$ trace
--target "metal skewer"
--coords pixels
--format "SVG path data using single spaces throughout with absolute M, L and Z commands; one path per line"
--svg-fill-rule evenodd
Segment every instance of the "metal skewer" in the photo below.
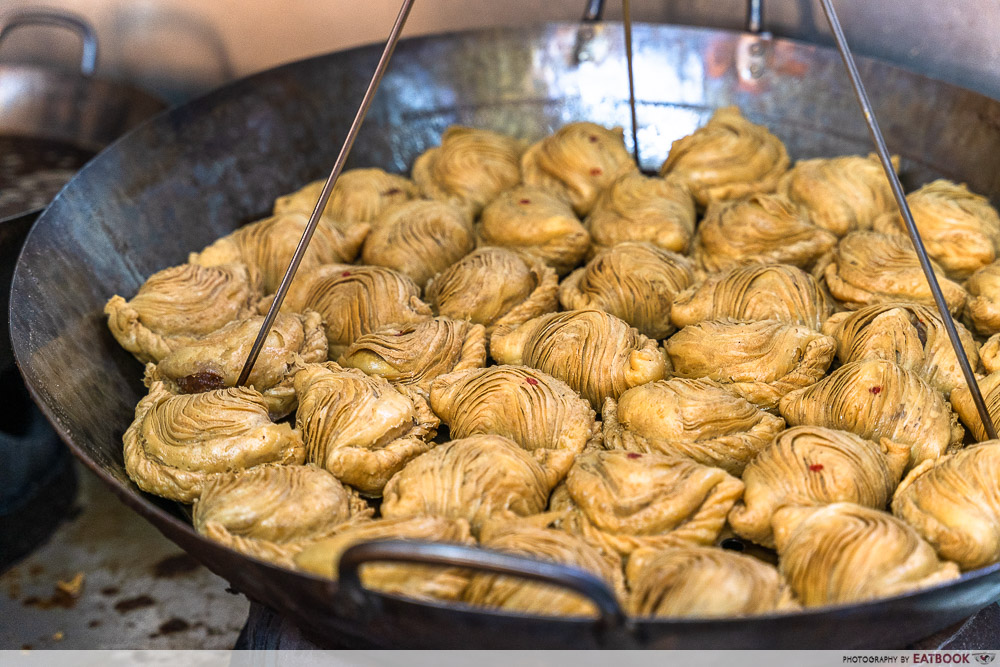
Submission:
M 343 145 L 284 275 L 237 382 L 237 386 L 245 385 L 257 359 L 310 242 L 331 194 L 332 190 L 342 171 L 370 105 L 398 41 L 413 4 L 414 0 L 404 0 L 388 37 L 383 51 L 355 117 L 349 129 Z
M 865 90 L 838 17 L 831 0 L 820 0 L 823 9 L 832 31 L 877 150 L 878 155 L 889 182 L 925 275 L 932 291 L 934 299 L 984 427 L 989 439 L 997 439 L 997 433 L 947 305 L 920 234 L 917 228 L 900 182 L 891 162 L 890 154 L 876 119 L 873 108 Z
M 631 117 L 631 126 L 633 145 L 633 155 L 636 163 L 638 166 L 640 161 L 639 146 L 637 137 L 638 125 L 637 118 L 633 66 L 632 25 L 630 7 L 630 0 L 623 0 L 623 19 L 626 54 L 629 88 L 629 98 Z

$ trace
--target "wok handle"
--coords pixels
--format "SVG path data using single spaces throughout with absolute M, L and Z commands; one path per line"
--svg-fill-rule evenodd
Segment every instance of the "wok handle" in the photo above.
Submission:
M 92 75 L 95 71 L 98 53 L 96 32 L 87 20 L 80 16 L 69 12 L 46 9 L 29 9 L 20 11 L 11 12 L 3 17 L 3 22 L 0 26 L 0 41 L 15 29 L 28 25 L 42 25 L 66 28 L 78 34 L 82 41 L 82 53 L 80 69 L 81 73 L 86 76 Z
M 359 604 L 364 604 L 367 593 L 360 580 L 359 571 L 363 564 L 375 561 L 385 561 L 467 568 L 490 573 L 513 576 L 570 590 L 586 598 L 594 604 L 599 613 L 599 621 L 604 631 L 625 627 L 626 617 L 613 592 L 601 578 L 581 568 L 463 545 L 405 540 L 377 540 L 351 546 L 341 555 L 338 567 L 339 584 L 346 595 Z
M 593 22 L 600 21 L 603 16 L 604 8 L 605 4 L 604 0 L 587 0 L 587 1 L 584 13 L 582 17 L 582 21 L 587 22 Z

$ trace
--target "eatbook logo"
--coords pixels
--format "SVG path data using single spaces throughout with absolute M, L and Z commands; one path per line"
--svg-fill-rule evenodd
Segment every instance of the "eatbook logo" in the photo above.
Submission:
M 972 655 L 974 661 L 978 664 L 983 665 L 987 665 L 993 663 L 995 658 L 995 653 L 987 653 L 976 653 Z

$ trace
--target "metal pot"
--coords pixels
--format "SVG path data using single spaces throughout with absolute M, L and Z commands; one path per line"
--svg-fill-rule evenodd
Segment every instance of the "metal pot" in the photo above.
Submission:
M 121 437 L 143 392 L 141 367 L 108 334 L 101 308 L 112 294 L 132 295 L 152 272 L 184 261 L 188 253 L 270 210 L 274 198 L 324 174 L 332 162 L 380 49 L 367 47 L 298 62 L 242 80 L 147 123 L 93 161 L 57 198 L 31 231 L 16 270 L 10 314 L 16 356 L 32 393 L 74 452 L 129 504 L 170 538 L 240 590 L 289 618 L 319 643 L 331 636 L 360 645 L 432 647 L 831 647 L 901 646 L 961 620 L 1000 596 L 1000 566 L 992 565 L 935 588 L 872 602 L 740 619 L 625 620 L 605 587 L 566 568 L 445 547 L 377 544 L 357 546 L 342 558 L 340 584 L 283 569 L 230 550 L 197 534 L 177 505 L 140 493 L 123 469 Z M 488 127 L 535 139 L 577 118 L 628 126 L 627 90 L 621 25 L 596 23 L 478 31 L 407 40 L 401 43 L 353 151 L 352 166 L 370 165 L 401 172 L 452 123 Z M 675 139 L 691 132 L 718 106 L 737 103 L 751 119 L 769 125 L 795 158 L 869 152 L 870 143 L 836 51 L 756 34 L 660 25 L 637 25 L 633 31 L 643 168 L 657 168 Z M 859 66 L 870 88 L 891 149 L 904 157 L 904 174 L 910 186 L 941 176 L 965 181 L 975 190 L 1000 198 L 1000 102 L 875 61 L 860 59 Z M 355 572 L 361 562 L 384 558 L 448 562 L 520 572 L 589 594 L 602 612 L 599 619 L 542 618 L 381 595 L 362 589 Z

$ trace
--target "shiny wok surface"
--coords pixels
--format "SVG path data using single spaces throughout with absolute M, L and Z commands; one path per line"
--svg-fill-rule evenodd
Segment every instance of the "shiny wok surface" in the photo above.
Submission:
M 600 646 L 694 647 L 900 646 L 950 625 L 1000 597 L 1000 568 L 990 566 L 945 586 L 887 600 L 791 615 L 715 621 L 641 621 L 627 627 L 581 619 L 541 619 L 363 594 L 346 595 L 335 583 L 279 569 L 229 550 L 198 536 L 174 505 L 141 493 L 125 476 L 120 439 L 143 392 L 140 366 L 106 331 L 102 307 L 111 294 L 132 295 L 151 272 L 183 262 L 189 252 L 268 212 L 274 198 L 327 173 L 379 54 L 376 46 L 306 60 L 242 80 L 144 124 L 86 166 L 45 212 L 29 235 L 15 274 L 10 315 L 15 354 L 35 399 L 78 456 L 113 486 L 118 495 L 170 538 L 249 596 L 286 615 L 314 639 L 352 637 L 361 645 L 447 647 L 531 646 L 573 648 Z M 629 118 L 620 25 L 553 24 L 529 29 L 480 31 L 409 40 L 401 43 L 355 147 L 349 166 L 377 166 L 401 172 L 452 123 L 484 126 L 536 139 L 573 119 L 626 126 Z M 760 42 L 753 36 L 705 29 L 640 25 L 634 30 L 642 166 L 656 169 L 673 141 L 705 121 L 714 107 L 737 103 L 752 120 L 765 123 L 786 143 L 793 158 L 870 152 L 868 136 L 835 51 L 782 40 Z M 910 188 L 939 175 L 967 182 L 971 188 L 1000 200 L 1000 102 L 873 61 L 859 62 L 891 149 L 904 157 L 904 180 Z

